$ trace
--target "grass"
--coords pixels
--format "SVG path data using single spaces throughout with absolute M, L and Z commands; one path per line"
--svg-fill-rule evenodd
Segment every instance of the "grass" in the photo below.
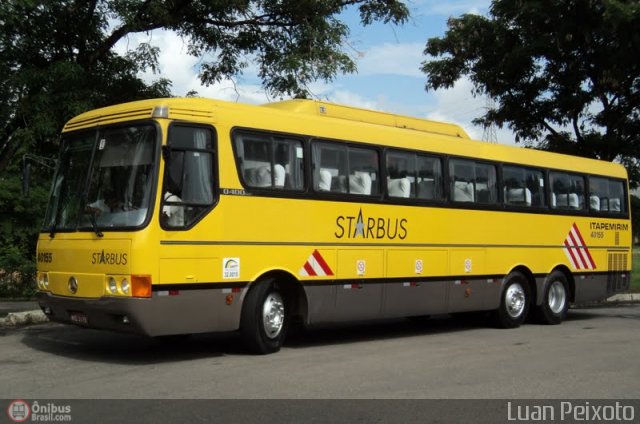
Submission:
M 632 261 L 632 268 L 630 290 L 632 292 L 640 292 L 640 248 L 633 248 Z

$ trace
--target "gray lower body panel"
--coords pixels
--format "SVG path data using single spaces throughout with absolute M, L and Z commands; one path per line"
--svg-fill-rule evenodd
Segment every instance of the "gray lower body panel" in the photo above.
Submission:
M 307 324 L 319 324 L 345 321 L 430 315 L 496 309 L 499 305 L 503 279 L 483 278 L 481 279 L 465 279 L 445 281 L 423 281 L 359 283 L 329 284 L 325 285 L 317 284 L 306 286 L 305 290 L 309 304 Z
M 39 293 L 38 301 L 43 310 L 48 309 L 48 316 L 52 321 L 81 325 L 92 328 L 135 333 L 153 336 L 210 332 L 233 331 L 239 329 L 243 298 L 248 287 L 234 291 L 232 304 L 227 304 L 231 289 L 208 288 L 187 290 L 180 290 L 178 295 L 161 295 L 155 290 L 151 298 L 104 297 L 97 299 L 76 298 L 57 296 L 50 293 Z M 308 309 L 302 319 L 307 324 L 314 324 L 463 312 L 495 310 L 499 307 L 504 278 L 491 278 L 485 278 L 427 281 L 385 282 L 340 282 L 316 283 L 304 285 Z M 629 289 L 630 272 L 615 272 L 580 275 L 574 275 L 575 296 L 573 302 L 577 304 L 603 300 L 614 294 Z M 537 277 L 535 281 L 537 296 L 532 302 L 541 305 L 545 281 L 545 277 Z M 78 315 L 86 319 L 86 323 L 71 318 Z
M 221 289 L 199 289 L 197 290 L 183 290 L 177 295 L 159 295 L 156 291 L 151 298 L 106 297 L 95 299 L 63 297 L 45 293 L 39 293 L 38 302 L 43 310 L 47 307 L 51 313 L 47 314 L 50 320 L 57 322 L 82 325 L 86 327 L 155 336 L 237 330 L 239 326 L 242 293 L 234 293 L 234 302 L 227 306 L 226 299 L 229 294 Z M 80 323 L 77 317 L 83 317 Z
M 603 300 L 620 292 L 627 291 L 630 286 L 630 272 L 613 272 L 609 273 L 604 273 L 590 274 L 575 276 L 575 295 L 574 304 L 581 304 Z

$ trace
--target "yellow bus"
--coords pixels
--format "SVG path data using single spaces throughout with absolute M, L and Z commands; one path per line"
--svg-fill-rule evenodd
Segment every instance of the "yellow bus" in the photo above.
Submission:
M 292 322 L 313 325 L 344 321 L 488 311 L 499 327 L 518 327 L 528 316 L 552 325 L 565 319 L 569 304 L 601 300 L 630 287 L 631 239 L 627 173 L 619 164 L 471 140 L 459 126 L 310 100 L 291 100 L 258 106 L 195 98 L 171 98 L 128 103 L 91 111 L 69 120 L 63 130 L 59 160 L 37 249 L 39 305 L 52 321 L 89 327 L 158 336 L 238 330 L 251 352 L 266 353 L 278 351 Z

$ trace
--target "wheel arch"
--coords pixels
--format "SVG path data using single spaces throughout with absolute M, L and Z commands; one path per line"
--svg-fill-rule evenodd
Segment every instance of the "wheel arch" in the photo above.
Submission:
M 278 269 L 274 269 L 263 273 L 253 280 L 248 287 L 247 293 L 257 285 L 266 280 L 272 280 L 283 293 L 285 297 L 286 304 L 289 305 L 291 318 L 306 323 L 308 315 L 308 301 L 306 292 L 300 281 L 292 274 L 286 270 Z
M 518 272 L 525 276 L 530 292 L 530 299 L 531 307 L 535 306 L 538 301 L 538 295 L 540 291 L 537 285 L 535 276 L 532 272 L 527 266 L 523 265 L 518 265 L 511 269 L 508 275 L 514 272 Z
M 557 271 L 562 273 L 565 277 L 568 283 L 569 297 L 570 302 L 575 302 L 575 280 L 573 274 L 567 266 L 560 264 L 553 268 L 545 278 L 545 283 L 550 275 Z

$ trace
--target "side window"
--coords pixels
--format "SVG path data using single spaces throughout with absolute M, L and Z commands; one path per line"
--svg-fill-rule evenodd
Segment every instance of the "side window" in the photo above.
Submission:
M 504 165 L 503 170 L 504 187 L 503 189 L 505 204 L 515 206 L 542 207 L 546 206 L 544 184 L 544 175 L 542 171 L 515 166 L 510 166 Z
M 605 213 L 610 212 L 614 213 L 625 212 L 624 191 L 624 186 L 623 182 L 615 180 L 599 177 L 589 177 L 589 206 L 591 211 L 596 212 L 601 212 Z
M 386 161 L 387 171 L 387 189 L 389 197 L 416 198 L 428 200 L 442 200 L 442 170 L 441 159 L 434 157 L 405 152 L 396 152 L 392 151 L 387 153 Z
M 214 169 L 213 165 L 215 136 L 210 128 L 175 125 L 169 128 L 168 146 L 164 149 L 165 167 L 161 213 L 161 223 L 164 228 L 182 228 L 189 227 L 210 209 L 214 202 Z
M 365 195 L 379 195 L 379 187 L 378 152 L 373 149 L 348 147 L 349 155 L 349 193 Z
M 440 158 L 417 155 L 417 177 L 416 192 L 417 198 L 429 200 L 443 200 L 443 191 L 442 164 Z
M 315 142 L 313 146 L 312 160 L 313 164 L 314 191 L 324 192 L 347 193 L 347 183 L 348 167 L 347 150 L 346 146 L 330 143 Z
M 552 208 L 556 209 L 575 210 L 583 210 L 585 206 L 585 201 L 584 178 L 578 175 L 558 172 L 550 172 L 551 196 L 550 204 Z
M 376 150 L 372 149 L 348 146 L 336 143 L 324 142 L 314 142 L 312 155 L 313 167 L 314 190 L 320 192 L 346 193 L 371 196 L 379 194 L 379 183 L 378 154 Z
M 451 179 L 451 197 L 454 202 L 471 202 L 483 204 L 494 204 L 497 202 L 496 173 L 496 169 L 494 165 L 479 163 L 470 160 L 452 159 L 449 164 Z
M 242 133 L 235 133 L 234 138 L 236 153 L 236 160 L 241 178 L 246 186 L 252 188 L 262 188 L 282 190 L 304 190 L 304 153 L 302 142 L 298 140 L 267 135 Z
M 389 197 L 404 198 L 415 197 L 416 166 L 415 153 L 395 152 L 392 151 L 387 153 L 386 158 L 387 180 L 387 192 Z

